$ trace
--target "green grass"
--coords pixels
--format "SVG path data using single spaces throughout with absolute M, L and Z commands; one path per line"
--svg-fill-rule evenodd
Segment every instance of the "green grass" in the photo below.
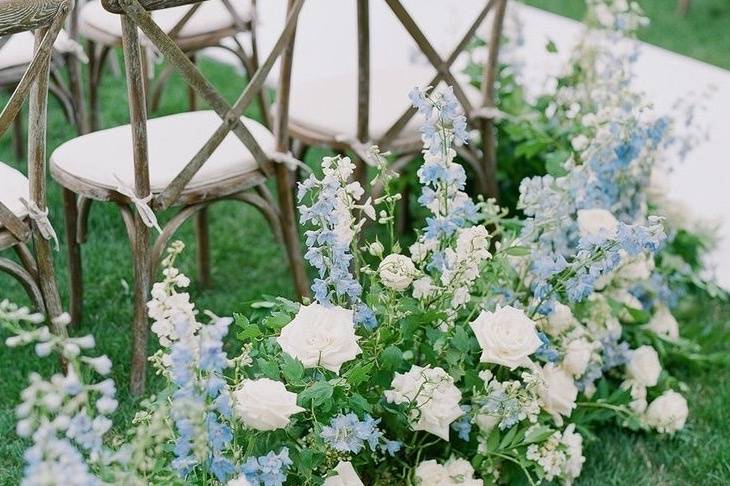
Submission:
M 730 2 L 726 0 L 691 0 L 691 7 L 686 17 L 679 16 L 676 12 L 676 0 L 637 0 L 651 21 L 650 26 L 642 30 L 639 34 L 640 39 L 675 52 L 689 56 L 730 70 L 730 27 Z M 585 0 L 520 0 L 527 4 L 580 20 L 585 12 Z
M 672 370 L 688 382 L 691 416 L 686 431 L 672 439 L 611 429 L 599 432 L 597 440 L 588 444 L 585 453 L 587 460 L 580 484 L 596 485 L 613 484 L 722 484 L 730 480 L 730 438 L 727 433 L 725 404 L 730 403 L 730 387 L 727 367 L 703 369 L 680 364 Z M 282 248 L 276 244 L 263 217 L 252 208 L 227 201 L 211 209 L 212 237 L 213 287 L 202 291 L 195 285 L 194 240 L 191 224 L 185 225 L 177 236 L 189 246 L 180 261 L 181 269 L 193 278 L 191 292 L 200 309 L 211 309 L 222 316 L 240 310 L 245 302 L 265 294 L 294 296 Z M 129 289 L 132 279 L 129 246 L 119 212 L 109 204 L 95 204 L 90 217 L 91 236 L 83 248 L 85 295 L 84 320 L 72 332 L 76 334 L 92 334 L 96 337 L 98 352 L 108 354 L 116 365 L 112 376 L 118 383 L 121 406 L 114 423 L 118 426 L 128 423 L 137 405 L 127 392 L 132 300 Z M 0 485 L 17 484 L 22 472 L 22 452 L 26 444 L 14 435 L 14 407 L 31 371 L 49 374 L 55 367 L 53 360 L 38 360 L 30 349 L 10 349 L 0 345 L 0 437 Z M 676 24 L 703 25 L 702 40 L 689 26 L 681 31 L 660 31 L 659 26 L 668 25 L 672 12 L 658 16 L 648 39 L 661 45 L 682 47 L 686 53 L 720 64 L 729 51 L 730 34 L 724 30 L 730 6 L 723 0 L 698 1 L 688 19 L 679 19 Z M 699 337 L 709 350 L 729 352 L 728 305 L 705 300 L 688 302 L 684 311 L 684 334 Z M 108 75 L 102 89 L 103 126 L 123 124 L 129 119 L 123 82 Z M 204 71 L 214 84 L 222 87 L 227 98 L 232 99 L 243 89 L 244 81 L 226 67 L 205 62 Z M 57 105 L 52 100 L 49 112 L 49 151 L 74 135 L 73 130 L 63 118 Z M 174 113 L 186 109 L 186 93 L 179 79 L 174 79 L 158 114 Z M 64 246 L 60 190 L 56 184 L 50 183 L 49 203 L 52 218 Z M 14 281 L 0 273 L 0 298 L 6 297 L 19 303 L 28 303 L 27 299 Z M 55 254 L 62 297 L 67 302 L 67 277 L 65 252 Z M 24 169 L 11 150 L 10 136 L 0 139 L 0 158 Z M 531 1 L 538 6 L 560 6 L 562 11 L 581 4 L 580 0 Z M 655 0 L 646 6 L 652 18 L 660 4 L 671 0 Z M 725 14 L 704 14 L 713 5 Z M 712 31 L 717 42 L 705 41 Z M 104 163 L 104 154 L 100 152 L 98 163 Z

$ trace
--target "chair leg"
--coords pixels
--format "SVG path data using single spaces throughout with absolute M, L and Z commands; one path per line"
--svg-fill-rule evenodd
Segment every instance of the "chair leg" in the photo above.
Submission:
M 149 235 L 149 230 L 142 221 L 139 215 L 134 214 L 134 234 L 131 239 L 134 270 L 134 285 L 133 289 L 134 309 L 132 328 L 132 354 L 130 380 L 130 390 L 133 395 L 138 396 L 144 393 L 145 388 L 148 338 L 149 330 L 146 304 L 149 294 L 149 269 L 150 265 L 149 258 L 150 254 Z
M 73 324 L 79 324 L 82 318 L 83 288 L 81 253 L 81 244 L 79 240 L 77 231 L 79 215 L 76 195 L 74 192 L 64 188 L 63 193 L 66 242 L 68 251 L 70 306 L 70 312 Z
M 279 163 L 275 168 L 277 181 L 282 231 L 291 272 L 294 282 L 296 292 L 300 299 L 309 296 L 309 282 L 305 271 L 303 258 L 301 252 L 297 221 L 296 217 L 293 193 L 290 189 L 290 171 Z
M 33 238 L 37 265 L 39 286 L 45 305 L 46 315 L 53 333 L 60 336 L 67 335 L 66 324 L 58 321 L 57 319 L 63 312 L 52 260 L 52 250 L 50 242 L 38 234 L 38 232 L 34 232 Z
M 195 216 L 196 246 L 196 250 L 199 283 L 201 287 L 208 288 L 211 286 L 210 249 L 208 216 L 208 208 L 202 208 Z
M 24 159 L 25 155 L 25 140 L 23 128 L 23 118 L 22 113 L 18 113 L 14 120 L 13 125 L 13 136 L 14 148 L 16 156 L 19 160 Z
M 87 50 L 87 55 L 89 60 L 88 65 L 88 93 L 89 99 L 88 118 L 87 125 L 90 131 L 97 131 L 99 127 L 98 112 L 98 87 L 101 69 L 98 65 L 100 61 L 97 56 L 96 45 L 93 41 L 88 41 Z

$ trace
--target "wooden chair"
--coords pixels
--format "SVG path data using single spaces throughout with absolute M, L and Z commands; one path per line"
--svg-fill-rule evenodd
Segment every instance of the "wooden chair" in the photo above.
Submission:
M 59 103 L 63 110 L 67 120 L 74 125 L 79 133 L 84 132 L 84 118 L 81 93 L 80 66 L 79 54 L 67 48 L 74 43 L 72 36 L 61 30 L 54 46 L 51 62 L 49 85 L 49 90 Z M 20 81 L 25 73 L 34 56 L 34 34 L 27 31 L 3 37 L 0 41 L 0 89 L 12 92 Z M 20 159 L 24 158 L 25 153 L 22 117 L 17 115 L 14 126 L 14 136 L 16 156 Z M 68 83 L 63 75 L 64 71 L 67 75 Z
M 45 313 L 53 331 L 58 334 L 65 333 L 65 323 L 59 318 L 63 312 L 56 283 L 53 265 L 51 240 L 56 238 L 47 216 L 46 195 L 46 117 L 50 70 L 53 44 L 72 5 L 72 0 L 0 0 L 0 37 L 35 30 L 33 55 L 7 104 L 0 115 L 0 134 L 5 133 L 19 113 L 27 97 L 29 105 L 28 166 L 28 177 L 6 164 L 0 162 L 0 250 L 12 249 L 16 252 L 21 264 L 7 258 L 0 258 L 0 269 L 17 279 L 25 288 L 38 310 Z M 29 250 L 27 244 L 32 238 L 34 251 Z
M 337 0 L 319 0 L 308 3 L 301 15 L 295 48 L 289 123 L 291 135 L 303 146 L 325 146 L 341 152 L 346 151 L 364 158 L 363 149 L 373 143 L 398 156 L 394 166 L 396 170 L 403 168 L 421 150 L 420 121 L 414 118 L 416 110 L 408 105 L 407 93 L 415 86 L 452 85 L 472 128 L 479 128 L 483 147 L 473 144 L 460 148 L 460 154 L 473 168 L 480 192 L 488 196 L 497 196 L 494 130 L 492 117 L 498 52 L 507 0 L 355 0 L 348 2 Z M 487 60 L 481 92 L 472 86 L 460 71 L 464 65 L 457 61 L 486 22 L 491 11 Z M 281 21 L 281 0 L 258 3 L 259 44 L 264 52 L 272 42 L 265 30 Z M 457 10 L 467 12 L 461 22 L 465 28 L 448 33 L 454 42 L 436 47 L 431 37 L 435 27 L 442 27 L 449 21 L 449 14 Z M 423 59 L 420 64 L 409 61 L 412 46 Z M 364 164 L 360 163 L 360 173 L 364 173 Z
M 251 0 L 210 0 L 203 3 L 185 4 L 173 8 L 157 10 L 152 13 L 154 20 L 195 63 L 197 52 L 209 48 L 220 48 L 232 52 L 239 60 L 246 71 L 251 75 L 257 68 L 257 59 L 250 57 L 236 35 L 250 30 L 251 16 Z M 106 10 L 100 0 L 92 0 L 79 7 L 79 24 L 80 34 L 88 40 L 89 72 L 88 78 L 90 126 L 93 131 L 99 128 L 99 105 L 98 92 L 105 64 L 114 48 L 121 47 L 123 35 L 119 16 Z M 174 67 L 168 64 L 161 72 L 150 92 L 149 102 L 152 109 L 157 109 L 167 80 L 174 71 Z M 146 48 L 142 51 L 144 79 L 151 78 L 153 73 L 149 71 L 150 56 L 155 54 Z M 190 95 L 191 110 L 196 108 L 194 94 Z M 147 41 L 145 46 L 150 47 Z
M 227 199 L 249 203 L 261 211 L 285 244 L 296 289 L 300 295 L 307 295 L 308 285 L 301 256 L 289 169 L 284 163 L 293 161 L 288 152 L 287 118 L 291 53 L 290 44 L 294 35 L 297 17 L 304 0 L 291 0 L 287 21 L 274 48 L 251 78 L 245 89 L 233 105 L 229 105 L 206 79 L 172 37 L 156 24 L 148 12 L 188 3 L 192 0 L 104 0 L 104 7 L 111 12 L 121 13 L 126 77 L 131 124 L 91 133 L 64 143 L 51 156 L 52 175 L 63 187 L 70 264 L 72 317 L 81 314 L 82 284 L 80 245 L 86 235 L 86 221 L 90 201 L 111 201 L 119 206 L 131 242 L 134 262 L 134 309 L 131 390 L 140 394 L 144 387 L 148 325 L 145 306 L 150 279 L 169 238 L 187 219 L 196 214 L 200 274 L 205 281 L 209 274 L 207 208 L 211 203 Z M 211 106 L 212 110 L 183 113 L 147 120 L 140 37 L 138 29 L 178 71 L 197 95 Z M 277 105 L 277 119 L 273 134 L 261 124 L 241 115 L 263 89 L 264 81 L 278 58 L 281 66 Z M 163 228 L 157 226 L 154 212 L 175 206 L 181 208 Z M 270 175 L 276 177 L 279 199 L 278 210 L 265 184 Z M 160 232 L 154 243 L 150 243 L 150 227 L 158 227 Z

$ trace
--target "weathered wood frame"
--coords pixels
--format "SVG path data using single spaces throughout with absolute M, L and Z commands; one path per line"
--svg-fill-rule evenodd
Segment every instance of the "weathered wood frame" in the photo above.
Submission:
M 0 36 L 31 30 L 35 30 L 34 56 L 0 115 L 0 135 L 4 134 L 19 114 L 25 99 L 29 102 L 28 143 L 28 160 L 29 200 L 41 210 L 46 210 L 46 138 L 48 93 L 53 43 L 72 6 L 72 0 L 0 0 Z M 41 235 L 36 224 L 31 217 L 19 218 L 0 202 L 0 250 L 14 248 L 21 264 L 0 256 L 0 269 L 17 279 L 23 286 L 38 309 L 45 313 L 53 332 L 60 335 L 66 333 L 66 326 L 60 319 L 62 308 L 54 272 L 51 243 Z M 32 238 L 35 253 L 30 251 L 27 244 Z
M 244 90 L 233 104 L 229 105 L 207 80 L 177 43 L 154 22 L 145 7 L 163 8 L 189 3 L 189 0 L 104 0 L 104 6 L 112 11 L 122 10 L 123 46 L 133 144 L 134 192 L 140 199 L 152 195 L 149 205 L 157 211 L 180 206 L 179 212 L 168 221 L 154 243 L 150 244 L 150 231 L 138 213 L 132 209 L 130 199 L 119 192 L 92 185 L 59 171 L 54 171 L 54 177 L 65 187 L 64 196 L 71 282 L 71 316 L 80 316 L 83 291 L 80 246 L 86 235 L 86 223 L 91 200 L 112 201 L 118 204 L 131 242 L 135 275 L 131 391 L 137 395 L 144 390 L 147 355 L 148 323 L 146 311 L 149 284 L 166 243 L 175 231 L 193 215 L 197 215 L 198 257 L 202 275 L 206 278 L 209 271 L 207 220 L 206 208 L 212 203 L 223 200 L 236 200 L 250 204 L 260 210 L 272 227 L 276 236 L 284 242 L 296 290 L 300 296 L 308 295 L 308 283 L 301 254 L 289 168 L 269 158 L 240 119 L 244 111 L 265 89 L 264 82 L 277 59 L 282 58 L 275 135 L 276 150 L 284 154 L 288 148 L 287 119 L 292 47 L 297 22 L 304 0 L 289 0 L 287 21 L 272 51 L 253 74 Z M 143 65 L 138 29 L 142 31 L 171 65 L 175 67 L 194 93 L 208 104 L 221 118 L 220 126 L 165 189 L 158 193 L 151 194 L 148 167 L 147 118 Z M 190 190 L 185 190 L 191 180 L 229 133 L 233 133 L 248 149 L 258 164 L 258 170 L 211 185 Z M 279 202 L 278 207 L 264 184 L 271 175 L 275 177 L 278 189 Z
M 453 86 L 455 95 L 464 108 L 469 123 L 480 130 L 482 138 L 482 151 L 473 145 L 461 147 L 458 152 L 473 169 L 477 179 L 477 186 L 480 192 L 489 197 L 497 197 L 494 120 L 487 115 L 495 105 L 495 87 L 500 41 L 507 0 L 488 0 L 459 42 L 446 58 L 441 57 L 418 25 L 399 0 L 385 0 L 390 9 L 437 72 L 428 86 L 434 86 L 443 81 Z M 357 34 L 358 70 L 357 127 L 356 140 L 352 141 L 331 139 L 292 122 L 290 128 L 294 136 L 305 145 L 326 145 L 340 151 L 349 151 L 359 157 L 358 174 L 361 179 L 365 169 L 359 145 L 366 144 L 378 145 L 382 150 L 389 150 L 399 156 L 393 170 L 399 171 L 412 160 L 414 154 L 418 153 L 421 146 L 420 137 L 411 139 L 403 137 L 403 130 L 416 113 L 416 108 L 409 108 L 393 123 L 378 140 L 369 139 L 370 70 L 369 0 L 357 0 Z M 459 55 L 463 53 L 490 11 L 494 11 L 488 47 L 487 63 L 482 81 L 482 106 L 474 107 L 451 70 Z
M 173 6 L 192 5 L 181 18 L 167 33 L 189 57 L 195 63 L 197 53 L 203 49 L 218 48 L 232 53 L 238 60 L 245 71 L 251 76 L 257 68 L 257 61 L 253 55 L 247 52 L 236 36 L 241 32 L 253 31 L 251 23 L 240 16 L 229 0 L 220 0 L 231 16 L 233 27 L 213 31 L 189 37 L 180 37 L 180 33 L 191 20 L 202 3 L 188 2 L 177 3 Z M 99 44 L 92 40 L 87 40 L 87 54 L 90 60 L 88 68 L 88 103 L 89 107 L 87 124 L 91 130 L 97 130 L 100 125 L 99 115 L 100 111 L 98 93 L 104 71 L 104 67 L 115 47 L 121 47 L 121 38 L 118 44 Z M 168 64 L 162 70 L 149 87 L 148 105 L 153 112 L 159 108 L 164 89 L 170 77 L 175 72 L 175 67 Z M 115 14 L 123 13 L 117 3 L 103 3 L 106 9 Z M 196 109 L 197 100 L 194 91 L 189 91 L 189 105 L 192 110 Z M 264 97 L 259 100 L 264 116 L 264 125 L 269 125 L 268 113 L 265 109 Z M 147 73 L 147 62 L 144 66 L 145 82 L 155 73 Z M 232 39 L 235 45 L 231 46 L 225 43 L 225 39 Z M 143 59 L 146 61 L 147 52 L 142 52 Z M 151 4 L 150 10 L 157 9 L 155 4 Z

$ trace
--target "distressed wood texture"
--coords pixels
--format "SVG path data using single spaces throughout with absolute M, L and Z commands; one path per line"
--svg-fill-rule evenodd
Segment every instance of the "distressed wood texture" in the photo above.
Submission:
M 68 8 L 70 3 L 66 0 L 0 0 L 0 36 L 33 30 L 49 25 L 57 15 L 62 7 Z
M 203 2 L 209 0 L 141 0 L 139 2 L 144 9 L 150 11 L 163 9 Z M 102 4 L 106 10 L 113 13 L 120 14 L 125 13 L 125 6 L 129 4 L 129 0 L 102 0 Z

